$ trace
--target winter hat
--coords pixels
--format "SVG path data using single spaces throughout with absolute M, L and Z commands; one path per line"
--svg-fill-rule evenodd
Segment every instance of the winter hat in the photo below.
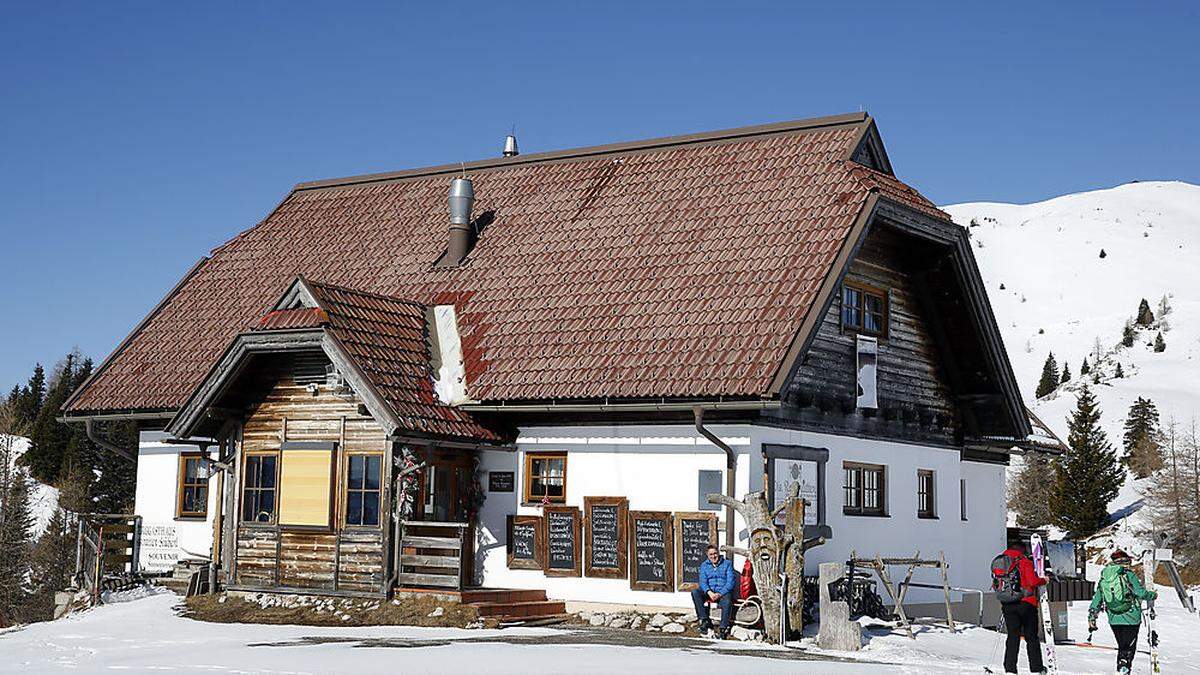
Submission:
M 1131 556 L 1123 550 L 1117 549 L 1111 554 L 1110 558 L 1114 563 L 1129 562 L 1132 560 Z

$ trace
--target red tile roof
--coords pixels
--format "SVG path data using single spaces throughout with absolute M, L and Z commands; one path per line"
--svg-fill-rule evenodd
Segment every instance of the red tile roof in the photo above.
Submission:
M 460 409 L 440 404 L 434 394 L 429 348 L 426 336 L 426 308 L 419 304 L 379 295 L 308 281 L 308 285 L 321 307 L 317 311 L 327 315 L 327 329 L 350 356 L 366 378 L 397 415 L 404 431 L 490 441 L 500 440 L 501 436 Z
M 271 330 L 305 328 L 316 327 L 328 323 L 329 317 L 323 309 L 317 308 L 300 307 L 290 309 L 274 310 L 261 317 L 256 323 L 253 330 Z
M 863 114 L 766 127 L 468 164 L 476 188 L 475 214 L 494 218 L 463 265 L 446 270 L 432 267 L 447 245 L 447 188 L 457 166 L 298 186 L 266 220 L 218 248 L 146 319 L 69 404 L 70 412 L 127 409 L 175 409 L 183 403 L 233 336 L 269 310 L 278 293 L 296 275 L 425 304 L 456 304 L 466 361 L 468 392 L 480 401 L 608 398 L 755 397 L 764 395 L 869 194 L 874 191 L 928 212 L 940 213 L 927 199 L 893 178 L 848 160 L 871 121 Z

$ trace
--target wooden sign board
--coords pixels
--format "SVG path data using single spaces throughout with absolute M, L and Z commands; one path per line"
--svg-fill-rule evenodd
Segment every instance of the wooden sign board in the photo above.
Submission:
M 673 575 L 674 571 L 673 520 L 670 512 L 650 511 L 630 511 L 628 517 L 629 539 L 628 544 L 630 589 L 638 590 L 674 592 Z
M 585 543 L 584 564 L 586 576 L 600 578 L 625 578 L 628 574 L 627 559 L 628 533 L 627 529 L 628 501 L 625 497 L 584 497 L 584 533 Z
M 698 587 L 700 565 L 707 560 L 707 546 L 717 543 L 717 514 L 698 512 L 675 513 L 674 520 L 674 536 L 676 568 L 675 573 L 678 591 L 690 591 Z
M 509 517 L 507 549 L 507 561 L 509 569 L 520 569 L 541 570 L 544 566 L 544 560 L 543 555 L 545 550 L 543 520 L 541 516 L 524 516 L 518 515 Z
M 581 576 L 581 513 L 577 507 L 548 506 L 543 508 L 545 529 L 543 540 L 546 549 L 542 559 L 545 563 L 544 569 L 546 576 Z
M 515 481 L 515 472 L 511 471 L 488 471 L 488 492 L 505 492 L 510 493 L 514 491 Z

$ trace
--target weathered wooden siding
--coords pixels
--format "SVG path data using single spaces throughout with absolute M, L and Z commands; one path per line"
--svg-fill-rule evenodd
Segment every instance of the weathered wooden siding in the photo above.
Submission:
M 277 566 L 277 553 L 278 533 L 275 529 L 242 525 L 238 528 L 235 581 L 239 585 L 266 587 L 275 585 Z
M 339 546 L 338 589 L 349 591 L 374 592 L 378 590 L 384 582 L 384 552 L 381 532 L 374 530 L 357 529 L 341 531 L 338 541 Z
M 784 398 L 787 405 L 776 416 L 801 421 L 807 426 L 833 431 L 845 431 L 877 437 L 954 442 L 957 422 L 957 410 L 936 353 L 926 311 L 919 296 L 921 288 L 908 263 L 903 236 L 887 228 L 874 229 L 850 265 L 846 279 L 888 290 L 889 320 L 887 335 L 879 340 L 877 375 L 879 410 L 856 410 L 856 335 L 841 327 L 841 289 L 828 311 L 808 351 L 796 369 Z
M 236 540 L 235 583 L 244 586 L 311 589 L 320 591 L 381 592 L 386 574 L 385 537 L 382 527 L 388 512 L 386 482 L 381 505 L 381 526 L 372 528 L 343 528 L 347 455 L 369 451 L 384 454 L 384 462 L 388 461 L 388 442 L 382 428 L 371 417 L 359 414 L 359 398 L 338 396 L 323 385 L 316 396 L 294 380 L 287 359 L 266 359 L 250 368 L 239 380 L 237 397 L 251 410 L 243 425 L 241 453 L 278 453 L 284 441 L 314 441 L 338 443 L 332 523 L 332 531 L 240 523 Z M 237 503 L 240 510 L 242 482 L 239 478 Z

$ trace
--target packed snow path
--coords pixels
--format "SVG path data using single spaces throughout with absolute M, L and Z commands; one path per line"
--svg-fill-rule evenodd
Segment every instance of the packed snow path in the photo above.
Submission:
M 899 634 L 872 634 L 869 644 L 849 662 L 844 655 L 821 654 L 807 638 L 797 649 L 639 634 L 623 631 L 544 629 L 472 630 L 395 627 L 338 628 L 205 623 L 179 617 L 174 610 L 180 599 L 173 595 L 159 594 L 104 606 L 68 619 L 0 632 L 0 673 L 120 672 L 125 673 L 262 673 L 292 675 L 341 672 L 394 673 L 401 667 L 407 672 L 438 673 L 450 672 L 527 673 L 534 663 L 539 672 L 583 674 L 713 672 L 736 673 L 981 673 L 986 663 L 1001 672 L 1002 635 L 973 627 L 953 634 L 944 629 L 923 627 L 914 642 Z M 1163 639 L 1163 673 L 1200 672 L 1200 620 L 1165 602 L 1158 621 Z M 1059 648 L 1063 673 L 1112 673 L 1114 651 L 1063 646 Z M 1079 603 L 1072 610 L 1072 637 L 1085 640 L 1086 607 Z M 1106 625 L 1094 637 L 1097 645 L 1114 645 Z M 1149 672 L 1148 658 L 1140 654 L 1134 672 Z

